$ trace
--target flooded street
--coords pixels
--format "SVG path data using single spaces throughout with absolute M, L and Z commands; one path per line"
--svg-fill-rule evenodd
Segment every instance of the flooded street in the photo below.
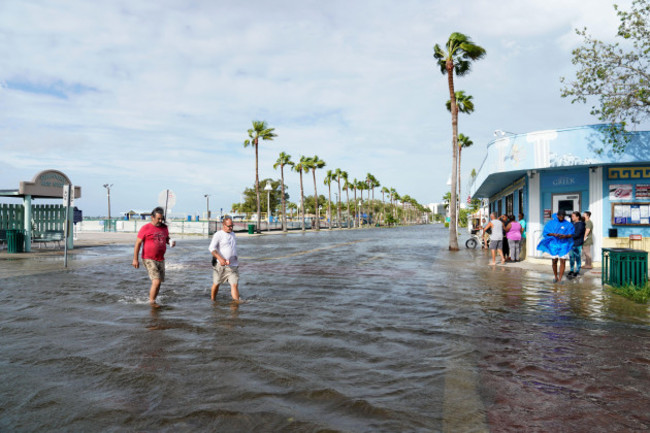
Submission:
M 239 238 L 242 305 L 231 304 L 228 284 L 222 286 L 216 304 L 210 301 L 211 270 L 207 239 L 185 239 L 167 253 L 167 281 L 162 284 L 159 309 L 148 306 L 149 281 L 145 270 L 131 268 L 132 245 L 91 248 L 72 256 L 70 270 L 63 270 L 60 258 L 0 262 L 0 399 L 0 431 L 159 432 L 432 432 L 629 432 L 650 430 L 650 309 L 601 290 L 598 275 L 554 286 L 550 269 L 504 266 L 490 267 L 482 250 L 447 251 L 448 232 L 437 225 L 389 229 L 355 230 Z

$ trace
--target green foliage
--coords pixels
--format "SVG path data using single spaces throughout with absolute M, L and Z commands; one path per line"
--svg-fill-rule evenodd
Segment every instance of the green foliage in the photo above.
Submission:
M 646 304 L 650 298 L 650 283 L 647 283 L 643 286 L 639 287 L 632 284 L 621 286 L 614 286 L 610 288 L 611 292 L 627 298 L 637 303 Z
M 461 209 L 463 208 L 459 209 L 458 223 L 460 227 L 467 227 L 468 217 L 468 215 L 472 212 L 468 209 Z
M 650 116 L 650 48 L 650 0 L 633 0 L 630 12 L 619 10 L 618 6 L 613 5 L 620 21 L 617 35 L 624 43 L 625 49 L 618 43 L 611 44 L 593 38 L 586 29 L 576 30 L 577 34 L 583 37 L 583 45 L 573 50 L 572 63 L 577 66 L 575 81 L 568 82 L 562 90 L 561 97 L 572 97 L 571 102 L 586 103 L 588 99 L 597 98 L 598 103 L 592 106 L 590 113 L 609 125 L 603 131 L 607 142 L 615 153 L 622 153 L 630 139 L 626 128 L 631 124 L 639 124 Z M 566 83 L 563 76 L 561 82 Z
M 385 219 L 385 223 L 390 226 L 391 225 L 395 225 L 397 222 L 398 221 L 394 218 L 392 214 L 387 214 Z
M 267 181 L 270 181 L 273 189 L 270 193 L 271 201 L 271 208 L 272 214 L 280 205 L 281 199 L 280 180 L 266 179 L 260 180 L 260 202 L 262 211 L 266 213 L 267 207 L 267 199 L 268 193 L 262 189 L 266 185 Z M 256 212 L 257 209 L 255 187 L 254 185 L 250 188 L 246 188 L 243 193 L 244 199 L 244 203 L 233 204 L 233 210 L 240 212 Z M 285 184 L 285 198 L 289 200 L 289 195 L 287 192 L 287 187 Z

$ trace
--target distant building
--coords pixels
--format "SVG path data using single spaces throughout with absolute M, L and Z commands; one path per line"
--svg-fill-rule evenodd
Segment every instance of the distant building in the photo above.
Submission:
M 591 211 L 594 228 L 594 259 L 599 260 L 602 247 L 631 247 L 650 250 L 650 131 L 630 133 L 630 140 L 623 153 L 613 153 L 605 142 L 604 125 L 592 125 L 565 129 L 541 131 L 519 134 L 505 134 L 488 143 L 486 156 L 470 188 L 472 198 L 488 199 L 490 211 L 500 214 L 516 214 L 522 211 L 527 221 L 527 252 L 540 256 L 535 247 L 541 239 L 544 224 L 560 209 L 569 214 L 573 211 Z

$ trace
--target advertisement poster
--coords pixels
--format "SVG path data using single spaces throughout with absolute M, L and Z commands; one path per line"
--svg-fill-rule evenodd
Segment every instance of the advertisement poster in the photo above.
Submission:
M 632 199 L 632 184 L 613 184 L 609 186 L 609 199 L 611 200 Z
M 640 205 L 631 205 L 630 210 L 630 224 L 640 224 L 641 220 Z
M 614 224 L 620 225 L 629 223 L 630 216 L 631 212 L 631 207 L 628 205 L 614 205 Z
M 637 199 L 646 199 L 650 198 L 650 184 L 637 184 L 635 188 L 636 188 L 635 195 Z
M 640 223 L 643 224 L 650 224 L 650 206 L 648 205 L 640 205 Z

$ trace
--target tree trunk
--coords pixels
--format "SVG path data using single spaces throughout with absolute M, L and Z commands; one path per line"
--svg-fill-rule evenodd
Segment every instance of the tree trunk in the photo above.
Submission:
M 330 177 L 328 184 L 328 190 L 329 190 L 328 194 L 329 198 L 328 203 L 328 229 L 331 230 L 332 228 L 332 224 L 331 205 L 331 179 Z
M 358 213 L 357 194 L 356 195 L 357 190 L 355 186 L 354 189 L 354 197 L 355 213 L 353 225 L 357 225 L 358 227 Z
M 459 146 L 458 151 L 458 197 L 462 204 L 463 197 L 462 199 L 461 189 L 462 185 L 461 166 L 461 159 L 462 147 Z
M 280 165 L 281 171 L 281 181 L 282 187 L 281 185 L 282 203 L 282 219 L 283 217 L 282 224 L 282 230 L 283 232 L 287 232 L 286 216 L 286 206 L 284 185 L 283 166 L 285 165 Z
M 338 206 L 337 213 L 337 222 L 338 228 L 341 228 L 341 202 L 342 198 L 341 191 L 340 177 L 341 176 L 337 177 L 338 189 L 338 193 L 337 208 Z
M 312 169 L 313 178 L 315 191 L 315 195 L 314 199 L 315 203 L 315 209 L 314 207 L 316 218 L 316 224 L 315 228 L 317 231 L 320 230 L 320 220 L 318 200 L 317 187 L 315 174 L 316 170 L 316 168 Z
M 305 220 L 304 199 L 303 178 L 303 173 L 301 168 L 300 175 L 300 182 L 301 202 L 301 229 L 304 233 L 305 229 Z
M 256 191 L 257 213 L 257 233 L 261 233 L 261 209 L 259 187 L 258 161 L 258 140 L 257 136 L 254 140 L 255 152 L 255 187 Z
M 349 188 L 346 188 L 347 207 L 347 228 L 349 229 L 351 228 L 350 219 L 350 205 L 349 192 Z
M 457 179 L 458 131 L 458 120 L 456 98 L 455 99 L 453 76 L 453 62 L 450 58 L 446 63 L 451 105 L 452 121 L 452 164 L 450 212 L 449 237 L 449 250 L 455 251 L 459 250 L 458 243 L 458 239 L 456 223 L 457 217 Z

